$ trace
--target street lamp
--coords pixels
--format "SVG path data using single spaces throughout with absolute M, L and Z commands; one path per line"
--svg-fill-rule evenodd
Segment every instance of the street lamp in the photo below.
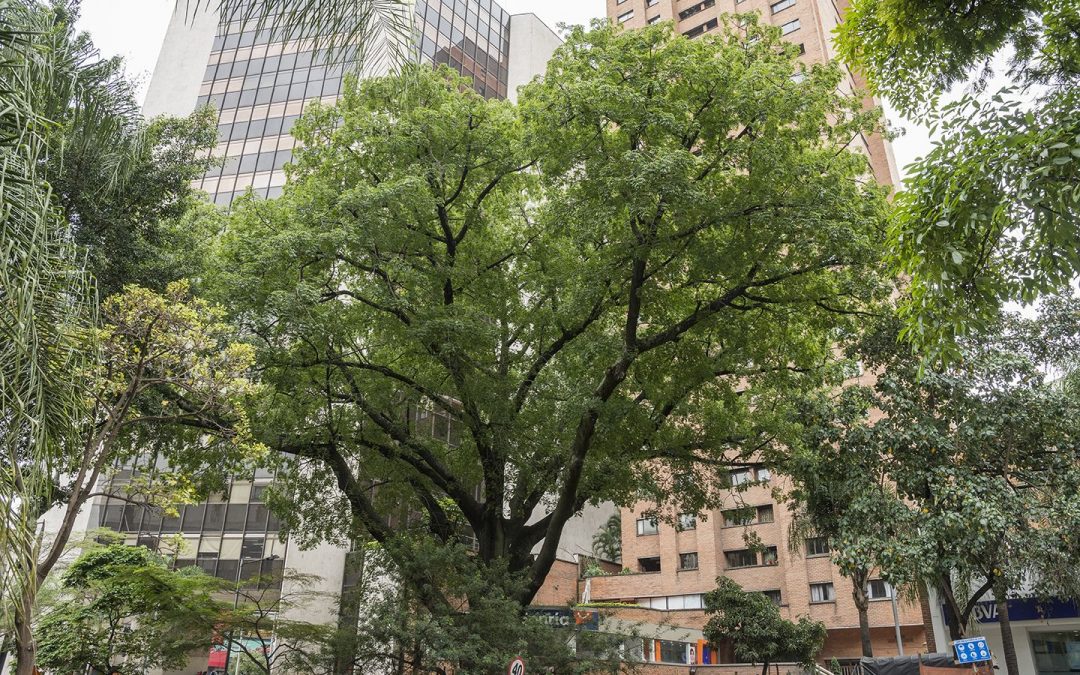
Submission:
M 256 557 L 240 558 L 236 575 L 236 588 L 234 594 L 234 610 L 238 608 L 239 593 L 244 562 L 262 562 L 278 560 L 281 557 L 274 553 L 273 555 L 261 558 Z M 233 630 L 230 630 L 228 638 L 225 664 L 223 670 L 223 675 L 228 675 L 232 651 L 233 637 Z M 236 666 L 238 673 L 240 660 L 238 657 Z

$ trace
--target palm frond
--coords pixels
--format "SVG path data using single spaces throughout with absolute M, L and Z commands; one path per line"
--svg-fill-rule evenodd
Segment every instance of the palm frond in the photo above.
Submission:
M 413 40 L 413 3 L 408 0 L 236 0 L 186 0 L 189 12 L 217 9 L 223 22 L 237 23 L 242 31 L 267 31 L 272 41 L 295 41 L 310 45 L 316 50 L 328 52 L 332 58 L 345 57 L 367 72 L 385 72 L 399 66 L 408 60 Z

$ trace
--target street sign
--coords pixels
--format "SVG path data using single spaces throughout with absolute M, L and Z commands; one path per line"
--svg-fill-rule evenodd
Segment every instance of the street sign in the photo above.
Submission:
M 526 672 L 524 660 L 520 657 L 515 657 L 510 663 L 507 671 L 508 675 L 525 675 Z
M 960 664 L 965 664 L 982 662 L 991 660 L 992 657 L 985 637 L 976 637 L 967 639 L 954 641 L 953 644 L 957 659 Z

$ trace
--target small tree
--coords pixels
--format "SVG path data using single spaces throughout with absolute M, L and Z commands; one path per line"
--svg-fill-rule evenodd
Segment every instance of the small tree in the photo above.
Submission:
M 763 663 L 762 675 L 767 675 L 770 663 L 783 659 L 796 661 L 809 670 L 813 669 L 816 657 L 823 647 L 827 634 L 824 624 L 802 616 L 795 622 L 784 619 L 775 603 L 761 592 L 745 591 L 734 581 L 726 577 L 719 577 L 717 588 L 705 595 L 705 610 L 711 617 L 703 630 L 706 638 L 715 645 L 726 640 L 732 644 L 736 658 L 749 663 Z
M 94 364 L 76 374 L 84 405 L 66 436 L 52 447 L 51 465 L 22 460 L 13 462 L 21 485 L 29 486 L 12 507 L 26 532 L 19 540 L 19 565 L 13 567 L 5 601 L 13 608 L 19 673 L 30 673 L 34 662 L 32 619 L 38 589 L 62 560 L 80 511 L 93 498 L 104 494 L 99 480 L 118 463 L 128 462 L 150 449 L 168 461 L 172 475 L 160 483 L 167 488 L 152 495 L 156 501 L 191 495 L 199 480 L 220 480 L 226 471 L 204 472 L 205 466 L 227 467 L 238 463 L 259 447 L 248 442 L 247 425 L 240 403 L 252 388 L 245 375 L 252 360 L 251 348 L 232 340 L 232 332 L 217 308 L 189 297 L 187 283 L 171 283 L 163 295 L 134 286 L 102 303 L 103 324 L 83 337 L 97 354 Z M 49 540 L 36 530 L 37 519 L 52 508 L 58 509 L 60 524 Z M 140 495 L 112 494 L 118 498 L 146 502 L 145 484 L 137 483 Z
M 88 665 L 100 673 L 122 675 L 143 673 L 152 668 L 174 668 L 183 666 L 192 650 L 205 646 L 211 638 L 214 620 L 221 607 L 211 596 L 221 583 L 194 567 L 172 572 L 162 558 L 143 547 L 112 545 L 85 552 L 64 572 L 61 591 L 67 596 L 43 615 L 37 630 L 38 665 L 60 672 L 83 672 Z
M 290 618 L 299 610 L 321 604 L 332 603 L 337 599 L 311 588 L 321 579 L 316 576 L 289 572 L 283 575 L 266 575 L 244 580 L 235 589 L 235 606 L 221 615 L 215 623 L 221 642 L 231 650 L 233 659 L 239 659 L 241 672 L 269 674 L 274 671 L 313 673 L 333 673 L 334 627 Z
M 829 475 L 849 477 L 839 508 L 813 510 L 832 515 L 838 564 L 880 569 L 894 585 L 926 583 L 938 588 L 948 609 L 951 637 L 961 638 L 977 603 L 992 591 L 1000 614 L 1005 666 L 1010 675 L 1019 674 L 1008 616 L 1008 597 L 1022 589 L 1040 596 L 1080 597 L 1080 546 L 1073 536 L 1080 522 L 1080 462 L 1080 401 L 1073 386 L 1047 383 L 1047 370 L 1071 366 L 1080 338 L 1080 301 L 1047 298 L 1036 321 L 1015 315 L 1003 315 L 982 336 L 960 340 L 962 359 L 943 367 L 927 368 L 905 348 L 897 348 L 898 320 L 888 320 L 867 336 L 860 353 L 878 374 L 873 388 L 846 391 L 817 414 L 821 443 L 806 446 L 804 461 L 788 463 L 807 504 L 821 506 Z

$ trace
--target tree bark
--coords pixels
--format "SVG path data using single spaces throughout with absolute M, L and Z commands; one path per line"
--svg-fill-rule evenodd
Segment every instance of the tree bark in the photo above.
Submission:
M 28 581 L 26 586 L 20 594 L 18 611 L 15 618 L 15 635 L 16 675 L 33 675 L 35 666 L 35 648 L 32 630 L 32 621 L 35 596 L 34 581 Z
M 994 583 L 994 592 L 998 613 L 1006 670 L 1008 675 L 1019 675 L 1019 670 L 1009 615 L 1007 600 L 1008 590 L 1004 583 Z
M 946 576 L 942 576 L 939 583 L 939 588 L 949 610 L 948 614 L 945 618 L 948 626 L 951 640 L 958 640 L 963 639 L 964 635 L 963 625 L 960 616 L 961 611 L 956 601 L 952 589 L 951 580 Z
M 763 669 L 762 670 L 761 675 L 768 675 L 768 672 L 770 663 L 766 660 L 763 665 Z
M 869 600 L 867 590 L 867 586 L 869 574 L 869 570 L 857 570 L 852 576 L 853 587 L 852 592 L 852 597 L 858 613 L 862 654 L 866 657 L 873 657 L 873 651 L 868 612 L 868 606 Z

